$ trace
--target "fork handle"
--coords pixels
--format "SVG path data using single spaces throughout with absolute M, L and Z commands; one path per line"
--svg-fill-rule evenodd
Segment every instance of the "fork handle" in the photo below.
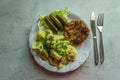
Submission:
M 102 32 L 100 32 L 100 59 L 101 65 L 104 61 L 104 54 L 103 41 L 102 36 Z
M 93 38 L 94 42 L 93 40 L 94 44 L 94 57 L 95 65 L 97 65 L 99 61 L 98 51 L 97 44 L 97 38 L 95 37 Z

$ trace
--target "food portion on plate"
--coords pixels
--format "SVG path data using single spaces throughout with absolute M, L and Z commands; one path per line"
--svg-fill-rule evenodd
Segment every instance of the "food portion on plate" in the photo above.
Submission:
M 55 66 L 59 69 L 61 68 L 68 63 L 75 60 L 75 59 L 77 52 L 77 51 L 74 46 L 71 45 L 70 41 L 66 40 L 64 35 L 54 34 L 50 29 L 46 29 L 42 31 L 38 31 L 37 34 L 36 40 L 34 41 L 32 45 L 32 49 L 44 60 L 48 60 L 51 65 L 54 66 Z
M 75 60 L 76 62 L 76 57 L 79 55 L 76 47 L 81 45 L 87 38 L 90 33 L 90 31 L 88 27 L 87 27 L 83 21 L 79 20 L 75 20 L 69 19 L 68 15 L 68 11 L 66 8 L 61 10 L 56 10 L 52 12 L 51 13 L 44 16 L 40 16 L 40 17 L 37 23 L 37 28 L 36 35 L 34 41 L 33 41 L 31 46 L 32 50 L 33 51 L 44 61 L 48 61 L 50 65 L 55 67 L 59 70 L 65 67 L 65 66 L 69 66 L 69 64 L 74 63 Z
M 69 22 L 67 27 L 65 27 L 64 34 L 67 39 L 75 45 L 79 45 L 87 38 L 90 33 L 90 31 L 88 27 L 87 27 L 83 21 L 79 20 L 71 20 L 73 21 Z

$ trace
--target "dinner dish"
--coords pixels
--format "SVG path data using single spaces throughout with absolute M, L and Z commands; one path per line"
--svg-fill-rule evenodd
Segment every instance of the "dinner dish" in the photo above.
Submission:
M 86 40 L 79 46 L 75 47 L 77 48 L 77 53 L 76 60 L 73 62 L 69 63 L 62 68 L 58 70 L 56 67 L 50 65 L 48 61 L 45 61 L 43 60 L 33 51 L 31 46 L 33 41 L 35 40 L 37 29 L 36 24 L 37 26 L 37 23 L 32 27 L 29 38 L 29 43 L 31 44 L 29 44 L 31 52 L 36 62 L 43 67 L 48 70 L 53 72 L 57 72 L 62 73 L 71 71 L 76 69 L 82 64 L 83 64 L 88 57 L 92 48 L 92 42 L 91 31 L 90 33 Z M 68 12 L 68 18 L 71 19 L 77 19 L 81 20 L 79 17 L 74 14 L 70 12 Z

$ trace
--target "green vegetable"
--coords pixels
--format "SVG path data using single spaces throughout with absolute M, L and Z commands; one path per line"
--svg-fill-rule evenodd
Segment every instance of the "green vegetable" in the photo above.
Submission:
M 60 15 L 56 15 L 56 18 L 61 22 L 63 26 L 67 26 L 68 24 L 67 20 L 65 19 L 66 18 Z
M 45 16 L 47 17 L 44 17 L 44 19 L 46 23 L 51 30 L 56 33 L 58 32 L 58 30 L 53 23 L 49 18 L 50 17 Z
M 54 16 L 50 14 L 49 16 L 50 18 L 59 30 L 63 30 L 63 26 L 59 20 Z
M 65 45 L 64 44 L 61 40 L 59 43 L 56 43 L 55 48 L 58 49 L 60 48 L 67 49 L 67 46 Z
M 68 9 L 66 8 L 60 10 L 56 10 L 49 14 L 51 14 L 54 16 L 58 15 L 62 16 L 66 19 L 68 19 Z M 48 13 L 48 15 L 44 16 L 40 16 L 39 20 L 41 25 L 37 27 L 39 28 L 41 26 L 47 27 L 48 25 L 47 26 L 46 22 L 44 18 L 49 15 Z
M 66 8 L 63 9 L 59 10 L 52 11 L 54 12 L 50 13 L 55 16 L 58 15 L 65 17 L 67 20 L 68 16 L 68 9 Z
M 61 50 L 57 50 L 57 53 L 60 55 L 64 55 L 65 53 L 65 52 Z

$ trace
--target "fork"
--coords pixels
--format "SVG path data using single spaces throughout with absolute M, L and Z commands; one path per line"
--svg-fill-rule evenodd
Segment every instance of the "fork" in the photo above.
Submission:
M 99 31 L 100 35 L 100 47 L 99 45 L 100 53 L 100 59 L 101 65 L 104 61 L 104 53 L 103 42 L 102 35 L 103 25 L 104 13 L 99 13 L 98 16 L 97 23 L 97 27 Z

